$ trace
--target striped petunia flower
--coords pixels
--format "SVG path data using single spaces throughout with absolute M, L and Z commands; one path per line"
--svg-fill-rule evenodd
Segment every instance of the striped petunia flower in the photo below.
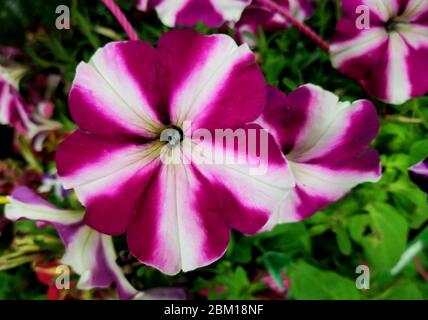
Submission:
M 342 0 L 343 18 L 338 22 L 335 35 L 331 45 L 331 57 L 333 65 L 345 74 L 357 80 L 366 90 L 370 94 L 385 102 L 393 104 L 401 104 L 414 97 L 423 95 L 428 92 L 428 79 L 424 73 L 428 68 L 428 1 L 424 0 Z
M 14 127 L 17 132 L 23 135 L 32 142 L 33 149 L 38 152 L 42 151 L 44 141 L 48 134 L 52 131 L 58 130 L 62 128 L 62 124 L 56 121 L 49 119 L 53 113 L 54 104 L 49 101 L 38 101 L 36 106 L 27 103 L 18 91 L 18 82 L 13 78 L 19 78 L 24 71 L 20 68 L 10 71 L 4 68 L 0 67 L 0 124 L 2 124 Z
M 170 27 L 179 26 L 193 26 L 201 22 L 210 27 L 218 27 L 227 21 L 238 21 L 243 11 L 251 2 L 251 0 L 138 0 L 137 8 L 142 11 L 147 11 L 154 8 L 163 24 Z
M 266 98 L 266 84 L 253 54 L 246 45 L 237 46 L 233 39 L 225 35 L 204 36 L 190 30 L 173 30 L 162 36 L 156 49 L 142 41 L 113 42 L 98 50 L 88 63 L 81 63 L 78 67 L 69 98 L 70 112 L 79 129 L 72 134 L 59 146 L 56 156 L 58 171 L 65 188 L 74 188 L 79 198 L 87 209 L 85 219 L 87 224 L 105 234 L 118 235 L 126 232 L 129 250 L 142 262 L 155 267 L 168 274 L 191 270 L 209 264 L 223 255 L 227 247 L 232 228 L 247 234 L 253 234 L 260 230 L 268 220 L 270 214 L 294 184 L 287 164 L 273 138 L 257 124 L 251 124 L 262 113 Z M 211 154 L 239 158 L 245 161 L 212 161 Z M 255 163 L 267 165 L 262 175 L 253 171 Z M 246 148 L 245 143 L 252 135 L 255 139 Z M 232 144 L 224 142 L 231 137 Z
M 50 119 L 52 116 L 54 107 L 55 107 L 53 103 L 49 101 L 42 101 L 37 104 L 34 112 L 30 116 L 25 122 L 27 128 L 26 137 L 32 141 L 32 145 L 34 150 L 38 152 L 42 151 L 44 142 L 50 132 L 59 130 L 62 128 L 62 124 L 60 122 Z
M 236 36 L 240 42 L 244 42 L 254 46 L 254 39 L 246 34 L 247 32 L 257 36 L 260 28 L 261 28 L 266 32 L 275 32 L 290 27 L 290 23 L 281 15 L 277 12 L 273 12 L 270 8 L 266 6 L 262 0 L 255 0 L 244 11 L 240 20 L 233 26 L 236 32 Z M 315 2 L 314 0 L 275 0 L 273 1 L 287 9 L 294 17 L 300 21 L 303 21 L 311 16 L 312 14 Z
M 428 158 L 426 158 L 421 161 L 413 166 L 409 169 L 409 175 L 412 181 L 419 186 L 421 190 L 428 193 Z
M 116 253 L 113 244 L 112 237 L 100 233 L 85 225 L 83 221 L 84 212 L 60 209 L 47 202 L 30 189 L 26 187 L 19 187 L 14 190 L 11 196 L 8 197 L 10 202 L 5 207 L 5 215 L 9 220 L 16 221 L 20 219 L 25 219 L 37 221 L 41 225 L 49 224 L 55 227 L 64 243 L 66 249 L 64 255 L 61 260 L 64 264 L 69 265 L 80 277 L 76 288 L 84 290 L 95 288 L 101 288 L 110 287 L 113 282 L 121 299 L 129 299 L 137 297 L 138 291 L 128 282 L 121 269 L 116 262 Z
M 300 87 L 287 96 L 277 89 L 270 87 L 265 111 L 258 122 L 273 134 L 289 163 L 296 185 L 279 209 L 271 218 L 269 226 L 273 226 L 277 223 L 302 220 L 342 197 L 355 186 L 366 181 L 375 182 L 380 178 L 381 171 L 378 153 L 369 147 L 370 142 L 376 137 L 379 128 L 379 124 L 375 108 L 368 100 L 360 100 L 353 103 L 345 102 L 340 102 L 337 96 L 314 85 L 305 85 Z
M 8 71 L 0 66 L 0 124 L 7 125 L 14 127 L 19 132 L 24 134 L 27 130 L 27 126 L 28 120 L 30 113 L 30 107 L 26 104 L 24 100 L 21 96 L 18 91 L 18 85 L 10 76 Z

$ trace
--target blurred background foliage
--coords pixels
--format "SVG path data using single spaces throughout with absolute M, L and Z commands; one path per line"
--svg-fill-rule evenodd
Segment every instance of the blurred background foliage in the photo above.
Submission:
M 268 82 L 288 93 L 304 83 L 314 83 L 334 92 L 344 100 L 371 99 L 376 105 L 382 125 L 380 133 L 374 144 L 382 156 L 383 177 L 379 183 L 361 185 L 340 201 L 300 223 L 280 225 L 273 230 L 250 238 L 234 233 L 228 251 L 222 259 L 207 267 L 172 277 L 166 276 L 151 268 L 139 264 L 127 253 L 124 239 L 118 238 L 115 243 L 119 252 L 119 261 L 133 285 L 140 289 L 160 287 L 184 287 L 191 298 L 230 299 L 282 298 L 293 299 L 428 299 L 428 283 L 424 269 L 428 269 L 426 246 L 408 259 L 408 250 L 415 241 L 427 245 L 428 200 L 426 195 L 408 179 L 408 167 L 428 155 L 428 96 L 415 99 L 401 106 L 386 105 L 368 97 L 358 84 L 342 75 L 331 67 L 328 55 L 293 28 L 272 34 L 262 34 L 255 49 L 260 64 Z M 0 45 L 22 48 L 24 54 L 20 62 L 28 66 L 28 71 L 21 83 L 21 92 L 26 93 L 26 84 L 40 74 L 59 74 L 62 80 L 54 95 L 55 118 L 64 124 L 64 130 L 72 130 L 73 126 L 67 108 L 67 94 L 74 76 L 76 65 L 82 60 L 88 60 L 97 48 L 113 40 L 127 39 L 116 21 L 100 1 L 32 0 L 0 0 Z M 37 229 L 32 222 L 20 222 L 4 229 L 0 238 L 0 260 L 7 258 L 15 262 L 16 267 L 0 270 L 0 299 L 46 299 L 46 287 L 37 281 L 32 262 L 35 256 L 43 255 L 47 259 L 60 258 L 63 250 L 51 228 Z M 141 38 L 155 45 L 161 34 L 168 29 L 158 21 L 155 13 L 143 13 L 136 10 L 134 1 L 118 1 Z M 327 40 L 331 38 L 336 21 L 340 14 L 339 0 L 320 0 L 315 13 L 307 23 Z M 21 154 L 13 151 L 11 129 L 1 127 L 1 161 L 22 171 L 32 166 Z M 55 7 L 62 3 L 71 7 L 71 30 L 57 30 L 55 26 Z M 370 269 L 370 290 L 360 290 L 355 286 L 357 265 L 367 265 Z M 54 165 L 52 154 L 35 154 L 35 159 L 45 171 Z M 51 194 L 50 200 L 61 206 L 75 206 L 73 198 L 61 202 Z M 229 30 L 211 30 L 201 25 L 196 27 L 202 33 L 233 32 Z M 17 249 L 17 239 L 22 255 L 10 257 Z

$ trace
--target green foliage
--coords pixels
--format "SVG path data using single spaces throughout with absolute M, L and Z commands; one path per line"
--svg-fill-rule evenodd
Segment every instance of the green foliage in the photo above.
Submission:
M 45 299 L 44 291 L 47 289 L 36 281 L 35 276 L 33 272 L 29 267 L 24 266 L 9 272 L 0 272 L 0 300 L 40 300 Z
M 397 284 L 387 289 L 387 290 L 377 297 L 378 300 L 424 300 L 424 295 L 415 283 L 405 281 Z
M 360 299 L 360 295 L 353 281 L 334 272 L 321 270 L 305 262 L 301 261 L 293 266 L 290 272 L 291 284 L 291 294 L 293 298 L 303 300 L 356 300 Z
M 350 221 L 349 228 L 352 239 L 357 243 L 362 246 L 370 266 L 374 267 L 376 272 L 383 272 L 388 270 L 393 267 L 398 260 L 405 249 L 407 239 L 408 229 L 406 220 L 391 206 L 383 203 L 372 203 L 367 208 L 368 213 L 354 216 Z
M 268 252 L 264 254 L 263 259 L 267 270 L 275 281 L 281 290 L 285 290 L 282 277 L 284 271 L 285 271 L 291 260 L 286 254 L 274 252 Z
M 208 289 L 208 299 L 238 299 L 242 300 L 244 299 L 251 300 L 256 298 L 256 294 L 265 288 L 265 284 L 250 281 L 247 271 L 241 266 L 233 268 L 229 262 L 225 262 L 217 264 L 216 275 L 211 279 L 198 278 L 195 283 L 195 289 L 199 292 L 204 289 Z

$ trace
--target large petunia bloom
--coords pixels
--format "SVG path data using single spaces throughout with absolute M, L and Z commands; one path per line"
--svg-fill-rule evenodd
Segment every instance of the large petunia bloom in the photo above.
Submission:
M 265 132 L 260 126 L 250 123 L 258 118 L 264 108 L 266 97 L 266 84 L 253 54 L 246 45 L 239 46 L 227 35 L 203 36 L 191 30 L 173 30 L 163 35 L 156 49 L 141 41 L 113 42 L 98 50 L 88 63 L 80 63 L 69 97 L 69 107 L 73 118 L 79 128 L 59 146 L 56 157 L 59 175 L 65 187 L 74 189 L 87 210 L 85 220 L 88 225 L 105 234 L 118 235 L 126 232 L 129 249 L 141 262 L 155 267 L 168 274 L 191 270 L 217 260 L 226 251 L 232 227 L 246 234 L 254 234 L 262 228 L 277 205 L 294 183 L 285 160 L 271 135 L 266 134 L 266 139 L 258 138 L 245 149 L 232 137 L 237 129 L 247 137 L 253 132 Z M 220 163 L 194 160 L 193 151 L 189 154 L 189 145 L 195 147 L 203 161 L 212 154 L 221 154 L 246 160 Z M 257 161 L 267 163 L 267 170 L 262 174 L 250 173 Z M 218 138 L 216 132 L 229 129 L 226 135 L 234 141 L 231 145 Z M 216 139 L 206 139 L 195 134 L 198 129 L 213 135 Z M 258 160 L 254 153 L 266 149 Z M 192 132 L 184 125 L 190 121 Z
M 269 129 L 280 146 L 291 168 L 296 184 L 294 188 L 278 210 L 271 218 L 269 226 L 273 226 L 277 223 L 296 221 L 303 219 L 342 197 L 358 184 L 368 181 L 375 182 L 380 178 L 381 171 L 379 158 L 377 152 L 369 147 L 370 142 L 376 137 L 379 128 L 379 124 L 375 108 L 368 100 L 360 100 L 353 103 L 345 102 L 340 102 L 337 96 L 315 85 L 304 85 L 287 96 L 277 89 L 270 87 L 265 111 L 258 121 L 263 126 Z
M 71 266 L 76 273 L 81 276 L 76 287 L 83 290 L 94 288 L 101 288 L 110 287 L 113 282 L 121 299 L 130 299 L 136 297 L 138 292 L 127 280 L 116 262 L 116 254 L 111 237 L 100 233 L 85 225 L 83 221 L 84 212 L 60 209 L 52 205 L 40 197 L 33 191 L 26 187 L 17 187 L 9 198 L 10 203 L 5 206 L 5 217 L 13 221 L 21 219 L 33 220 L 45 224 L 51 224 L 56 228 L 66 247 L 65 253 L 61 260 L 65 264 Z
M 258 28 L 262 28 L 265 32 L 275 32 L 290 27 L 290 24 L 283 16 L 276 12 L 274 12 L 269 8 L 260 0 L 254 0 L 245 10 L 242 15 L 240 20 L 233 26 L 236 31 L 238 40 L 241 42 L 245 42 L 253 46 L 255 41 L 244 33 L 248 32 L 254 35 L 258 35 Z M 300 21 L 303 21 L 312 15 L 314 4 L 314 0 L 275 0 L 273 1 L 287 9 L 294 17 Z
M 193 26 L 200 22 L 204 23 L 207 27 L 218 27 L 227 21 L 238 21 L 243 11 L 251 2 L 251 0 L 138 0 L 137 8 L 142 11 L 147 11 L 154 8 L 163 24 L 170 27 L 179 26 Z
M 428 92 L 428 79 L 425 72 L 428 68 L 428 1 L 424 0 L 342 0 L 343 17 L 337 25 L 336 32 L 331 45 L 331 56 L 333 65 L 345 74 L 357 80 L 372 95 L 385 102 L 395 104 L 401 104 L 413 97 L 423 95 Z M 369 20 L 364 19 L 363 13 L 369 8 Z
M 428 158 L 425 158 L 425 159 L 416 164 L 409 169 L 409 175 L 412 181 L 419 186 L 421 190 L 428 193 Z

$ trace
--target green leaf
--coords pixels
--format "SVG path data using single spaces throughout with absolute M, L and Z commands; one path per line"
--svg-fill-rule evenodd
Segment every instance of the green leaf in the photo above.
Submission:
M 241 267 L 237 267 L 235 271 L 235 277 L 234 277 L 237 286 L 242 286 L 242 287 L 250 285 L 249 284 L 249 282 L 246 271 Z
M 409 282 L 403 282 L 388 289 L 375 299 L 382 300 L 425 300 L 422 293 L 415 283 Z
M 249 263 L 252 259 L 252 238 L 233 234 L 232 240 L 226 253 L 226 257 L 232 261 L 232 262 L 244 264 L 245 263 Z
M 331 271 L 325 271 L 317 268 L 303 261 L 301 261 L 293 265 L 290 275 L 291 282 L 290 290 L 293 297 L 300 300 L 356 300 L 360 299 L 360 294 L 356 288 L 354 281 L 351 280 Z
M 305 252 L 309 253 L 311 250 L 311 241 L 307 229 L 303 223 L 290 223 L 276 226 L 272 231 L 262 233 L 254 238 L 254 243 L 262 252 L 273 251 L 283 252 L 290 256 L 299 253 Z
M 353 240 L 362 246 L 365 254 L 369 262 L 369 266 L 374 269 L 373 271 L 379 273 L 385 272 L 395 265 L 398 260 L 405 249 L 408 231 L 407 221 L 391 206 L 384 203 L 375 203 L 368 205 L 367 210 L 370 214 L 352 217 L 349 222 L 350 234 Z
M 92 30 L 93 28 L 91 23 L 88 18 L 83 15 L 77 10 L 73 10 L 71 14 L 75 23 L 80 30 L 85 36 L 94 49 L 98 49 L 100 46 L 100 42 L 98 37 L 96 33 Z
M 391 193 L 392 199 L 394 203 L 396 208 L 400 210 L 402 214 L 406 217 L 409 222 L 409 226 L 416 229 L 421 227 L 428 219 L 428 203 L 426 195 L 423 191 L 420 190 L 408 180 L 408 177 L 406 177 L 406 182 L 397 190 Z M 413 190 L 410 193 L 409 190 Z
M 271 274 L 272 277 L 281 289 L 284 290 L 284 288 L 282 278 L 282 273 L 291 261 L 289 257 L 282 253 L 274 252 L 268 252 L 263 255 L 263 260 L 266 266 L 267 271 Z
M 413 143 L 410 149 L 409 161 L 411 165 L 415 164 L 428 156 L 428 139 L 422 139 L 424 140 L 419 140 Z
M 334 231 L 336 235 L 336 239 L 339 249 L 344 255 L 348 255 L 351 254 L 352 250 L 352 246 L 351 241 L 345 228 L 341 225 L 337 225 L 333 230 Z
M 298 86 L 293 80 L 288 78 L 284 78 L 283 80 L 283 84 L 291 91 L 294 91 Z

